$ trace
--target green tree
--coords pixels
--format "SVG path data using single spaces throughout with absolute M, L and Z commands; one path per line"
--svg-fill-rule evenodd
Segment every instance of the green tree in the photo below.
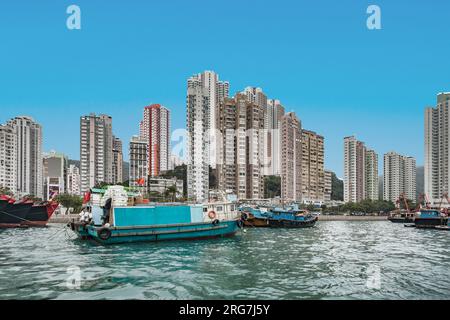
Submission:
M 343 181 L 337 178 L 336 174 L 334 173 L 332 173 L 332 190 L 331 199 L 334 200 L 339 201 L 343 201 Z
M 61 194 L 57 196 L 55 200 L 61 204 L 62 206 L 66 208 L 66 212 L 64 213 L 68 214 L 69 210 L 72 208 L 75 213 L 76 211 L 76 213 L 81 211 L 82 203 L 83 201 L 81 197 L 73 195 L 67 194 Z
M 173 202 L 177 201 L 176 200 L 177 189 L 175 185 L 168 187 L 165 192 L 165 196 L 166 200 L 168 198 Z
M 264 187 L 265 195 L 264 195 L 266 199 L 278 197 L 281 197 L 281 177 L 277 176 L 266 176 L 264 182 Z
M 0 187 L 0 195 L 5 195 L 13 197 L 11 196 L 13 196 L 13 192 L 7 187 Z

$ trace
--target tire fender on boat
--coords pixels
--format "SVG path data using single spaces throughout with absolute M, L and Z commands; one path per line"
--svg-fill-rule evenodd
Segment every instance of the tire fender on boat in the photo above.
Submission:
M 241 215 L 243 221 L 247 221 L 248 219 L 248 213 L 246 212 L 242 212 Z
M 216 218 L 216 212 L 215 211 L 211 211 L 208 213 L 208 217 L 212 220 Z
M 238 227 L 241 229 L 242 229 L 244 225 L 244 221 L 242 219 L 238 219 L 240 220 L 236 220 L 238 221 L 236 222 Z
M 112 233 L 110 229 L 106 228 L 103 228 L 97 231 L 97 233 L 98 237 L 102 240 L 107 240 L 111 237 Z
M 213 220 L 212 224 L 213 226 L 217 226 L 220 222 L 218 219 L 214 219 L 216 220 Z

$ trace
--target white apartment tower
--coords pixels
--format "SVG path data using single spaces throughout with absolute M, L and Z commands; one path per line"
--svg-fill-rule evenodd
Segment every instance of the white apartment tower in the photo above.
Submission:
M 281 138 L 282 142 L 281 147 L 281 196 L 284 201 L 301 201 L 302 197 L 302 177 L 301 173 L 302 169 L 302 135 L 301 122 L 293 112 L 289 112 L 282 118 L 281 131 Z
M 450 192 L 450 129 L 449 122 L 450 92 L 445 93 L 441 93 L 437 95 L 437 105 L 435 108 L 431 107 L 426 108 L 425 113 L 425 156 L 424 163 L 425 193 L 431 202 L 438 203 L 443 195 Z
M 265 148 L 264 175 L 275 175 L 279 176 L 281 173 L 281 157 L 280 159 L 281 151 L 281 124 L 282 118 L 285 113 L 285 109 L 281 104 L 279 100 L 269 99 L 267 101 L 267 105 L 265 115 L 265 122 L 264 127 L 266 131 L 266 141 L 267 145 Z
M 15 193 L 17 190 L 17 136 L 15 130 L 11 126 L 5 125 L 0 125 L 0 188 L 8 188 L 11 192 Z
M 394 152 L 390 152 L 384 155 L 383 199 L 387 201 L 392 201 L 394 204 L 399 199 L 400 195 L 404 194 L 406 198 L 415 202 L 416 196 L 416 162 L 414 158 L 400 155 Z
M 355 202 L 354 203 L 362 201 L 365 197 L 365 174 L 366 148 L 363 142 L 357 141 L 355 137 L 353 136 L 344 138 L 344 201 L 347 202 Z
M 81 192 L 85 192 L 99 183 L 113 183 L 113 149 L 112 118 L 107 115 L 99 115 L 91 114 L 80 118 L 80 160 L 81 182 Z
M 40 198 L 44 197 L 43 188 L 43 175 L 42 140 L 42 127 L 30 117 L 25 116 L 21 116 L 10 120 L 7 125 L 13 129 L 16 135 L 16 171 L 17 182 L 15 192 L 17 196 L 33 195 Z
M 201 79 L 192 78 L 188 80 L 187 99 L 187 123 L 186 127 L 188 136 L 187 141 L 187 174 L 188 198 L 198 202 L 206 202 L 209 198 L 209 175 L 210 153 L 210 123 L 211 119 L 210 106 L 211 88 L 205 87 Z
M 209 147 L 210 149 L 210 156 L 209 163 L 214 170 L 216 167 L 216 160 L 217 156 L 216 145 L 216 109 L 223 100 L 229 96 L 229 81 L 219 81 L 219 75 L 213 71 L 203 71 L 205 72 L 194 75 L 188 79 L 188 88 L 202 87 L 205 93 L 208 97 L 209 104 L 208 108 L 209 124 L 208 128 L 210 137 Z

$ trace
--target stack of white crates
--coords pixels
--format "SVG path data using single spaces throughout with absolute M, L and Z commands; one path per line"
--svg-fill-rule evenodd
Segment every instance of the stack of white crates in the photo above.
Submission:
M 127 192 L 123 186 L 110 186 L 106 191 L 102 199 L 103 206 L 110 197 L 112 200 L 112 206 L 115 207 L 126 207 L 128 203 L 128 196 Z

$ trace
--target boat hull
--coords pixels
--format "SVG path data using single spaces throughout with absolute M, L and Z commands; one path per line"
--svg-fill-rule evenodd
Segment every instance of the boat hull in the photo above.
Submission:
M 300 220 L 274 219 L 269 219 L 269 226 L 273 228 L 309 228 L 314 226 L 318 220 L 318 219 L 319 218 L 315 217 L 311 219 Z
M 414 223 L 414 218 L 406 218 L 396 217 L 398 218 L 394 217 L 392 217 L 388 218 L 389 221 L 393 223 Z
M 419 218 L 420 217 L 416 218 L 414 223 L 415 223 L 416 228 L 429 228 L 433 229 L 437 226 L 446 226 L 448 221 L 448 218 L 444 217 L 435 217 Z
M 214 224 L 210 223 L 195 223 L 185 224 L 163 225 L 132 227 L 112 227 L 107 229 L 103 227 L 91 226 L 93 225 L 81 226 L 73 222 L 71 224 L 71 228 L 82 239 L 90 239 L 105 245 L 111 244 L 144 242 L 155 242 L 173 240 L 188 240 L 212 238 L 227 237 L 235 235 L 239 228 L 239 224 L 238 220 L 232 220 L 228 221 L 221 221 Z M 102 232 L 106 229 L 106 234 L 110 233 L 108 237 L 102 236 Z
M 32 203 L 24 203 L 14 204 L 8 203 L 0 212 L 0 228 L 12 228 L 21 227 L 24 222 L 29 211 L 32 206 Z

